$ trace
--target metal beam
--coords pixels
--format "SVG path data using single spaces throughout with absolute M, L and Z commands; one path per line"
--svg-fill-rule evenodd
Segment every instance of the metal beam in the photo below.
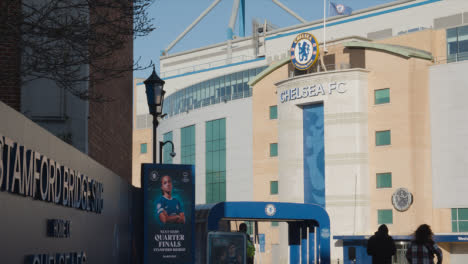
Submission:
M 295 13 L 283 4 L 277 0 L 272 0 L 274 3 L 291 15 L 297 19 L 302 23 L 307 23 L 307 21 Z
M 229 22 L 227 32 L 227 39 L 233 39 L 233 29 L 235 25 L 237 17 L 239 6 L 240 0 L 234 0 L 230 19 Z
M 215 0 L 198 18 L 181 33 L 173 42 L 171 42 L 169 46 L 163 51 L 162 50 L 162 55 L 166 55 L 173 47 L 176 44 L 195 26 L 218 4 L 221 0 Z
M 239 21 L 239 36 L 241 37 L 245 37 L 245 0 L 240 0 Z

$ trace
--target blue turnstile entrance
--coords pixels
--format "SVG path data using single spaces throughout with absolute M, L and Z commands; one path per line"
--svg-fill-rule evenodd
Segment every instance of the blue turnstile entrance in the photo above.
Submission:
M 251 221 L 279 221 L 288 223 L 289 239 L 289 253 L 290 263 L 310 264 L 315 263 L 330 264 L 330 222 L 328 214 L 323 207 L 312 204 L 286 203 L 277 202 L 222 202 L 214 204 L 196 206 L 197 232 L 197 241 L 201 242 L 196 245 L 203 244 L 203 235 L 211 231 L 220 231 L 220 224 L 224 221 L 246 220 Z M 200 252 L 207 251 L 203 249 L 196 249 Z M 199 258 L 201 264 L 203 258 Z

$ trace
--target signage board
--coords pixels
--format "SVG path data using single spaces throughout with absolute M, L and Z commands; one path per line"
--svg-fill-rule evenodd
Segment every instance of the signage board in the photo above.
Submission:
M 142 177 L 144 196 L 144 263 L 160 263 L 169 264 L 173 263 L 184 264 L 194 263 L 195 252 L 194 247 L 195 236 L 194 232 L 195 224 L 195 178 L 193 165 L 155 164 L 142 164 Z
M 233 263 L 237 263 L 242 264 L 246 263 L 246 236 L 244 233 L 236 232 L 209 232 L 207 240 L 208 247 L 207 245 L 208 264 Z
M 260 248 L 260 252 L 263 252 L 261 253 L 265 252 L 265 234 L 259 234 L 259 240 Z

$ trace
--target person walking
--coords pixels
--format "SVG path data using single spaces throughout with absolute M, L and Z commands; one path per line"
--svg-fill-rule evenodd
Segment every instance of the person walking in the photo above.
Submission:
M 247 226 L 245 223 L 241 223 L 239 226 L 239 232 L 244 233 L 246 236 L 246 240 L 247 260 L 247 264 L 252 264 L 254 263 L 255 249 L 255 248 L 251 240 L 250 241 L 250 237 L 247 233 Z
M 396 254 L 396 249 L 394 241 L 392 237 L 388 235 L 388 228 L 385 224 L 379 225 L 378 231 L 374 235 L 369 238 L 367 246 L 367 251 L 368 255 L 372 256 L 372 264 L 391 264 L 392 256 Z
M 433 239 L 433 233 L 429 225 L 425 224 L 421 224 L 417 229 L 414 234 L 414 239 L 411 243 L 406 254 L 407 261 L 412 264 L 434 264 L 434 255 L 438 256 L 437 257 L 437 264 L 441 264 L 443 258 L 441 249 L 436 244 Z

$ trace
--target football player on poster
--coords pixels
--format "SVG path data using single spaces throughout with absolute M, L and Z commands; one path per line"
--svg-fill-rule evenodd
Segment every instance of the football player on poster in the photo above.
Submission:
M 185 216 L 184 211 L 181 204 L 177 198 L 172 197 L 172 189 L 173 187 L 172 182 L 172 178 L 168 175 L 164 175 L 161 179 L 161 189 L 162 193 L 161 197 L 157 200 L 156 205 L 156 212 L 158 216 L 160 221 L 164 224 L 168 223 L 185 224 Z

